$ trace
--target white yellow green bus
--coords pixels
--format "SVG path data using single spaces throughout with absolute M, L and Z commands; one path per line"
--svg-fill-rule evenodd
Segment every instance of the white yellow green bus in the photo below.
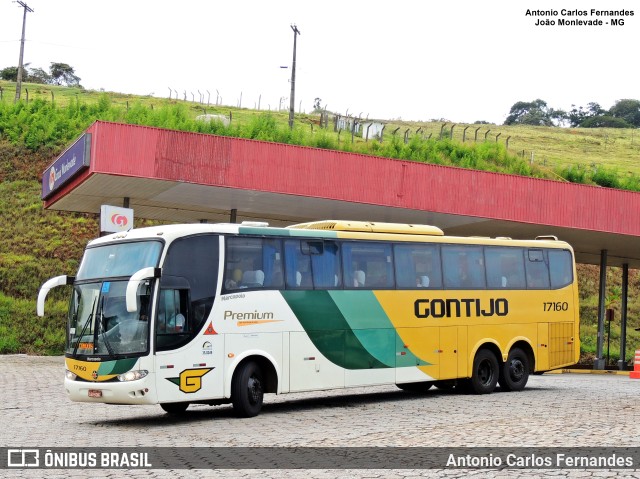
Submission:
M 38 314 L 43 316 L 46 293 L 55 286 L 72 285 L 67 332 L 64 387 L 72 401 L 120 404 L 159 404 L 169 413 L 183 413 L 190 404 L 232 404 L 238 416 L 251 417 L 260 412 L 265 393 L 284 393 L 361 386 L 395 384 L 404 390 L 423 391 L 432 386 L 490 394 L 499 383 L 501 391 L 517 391 L 525 388 L 529 375 L 575 364 L 579 358 L 579 314 L 575 264 L 571 246 L 551 236 L 532 240 L 445 236 L 439 228 L 422 225 L 344 221 L 321 221 L 280 228 L 269 227 L 266 223 L 170 225 L 136 229 L 99 238 L 88 243 L 76 277 L 53 277 L 42 286 L 38 299 Z

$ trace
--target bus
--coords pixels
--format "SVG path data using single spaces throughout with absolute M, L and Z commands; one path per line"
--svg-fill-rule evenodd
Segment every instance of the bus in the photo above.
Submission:
M 526 239 L 445 236 L 440 228 L 424 225 L 328 220 L 271 228 L 267 223 L 167 225 L 136 229 L 101 237 L 88 243 L 75 278 L 61 275 L 45 282 L 38 293 L 37 314 L 43 316 L 47 293 L 55 286 L 72 285 L 67 324 L 64 388 L 72 401 L 118 404 L 158 404 L 169 414 L 183 413 L 190 404 L 232 404 L 236 416 L 253 417 L 262 409 L 264 395 L 374 385 L 396 385 L 403 390 L 422 392 L 433 386 L 481 394 L 492 393 L 498 384 L 501 391 L 521 391 L 530 375 L 568 366 L 579 360 L 579 310 L 574 255 L 570 245 L 551 236 Z

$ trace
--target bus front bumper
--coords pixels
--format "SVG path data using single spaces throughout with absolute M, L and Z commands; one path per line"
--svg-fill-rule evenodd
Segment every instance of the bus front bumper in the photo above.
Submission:
M 155 387 L 155 374 L 151 374 L 139 380 L 127 381 L 90 382 L 84 381 L 71 380 L 65 377 L 64 382 L 65 389 L 70 399 L 76 402 L 85 402 L 115 404 L 128 404 L 132 405 L 153 404 L 158 403 Z

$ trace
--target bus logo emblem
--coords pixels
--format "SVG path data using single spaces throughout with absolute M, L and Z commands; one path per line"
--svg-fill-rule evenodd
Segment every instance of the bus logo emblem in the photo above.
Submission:
M 215 368 L 198 368 L 196 369 L 187 369 L 182 371 L 179 377 L 169 378 L 165 378 L 169 381 L 177 385 L 182 392 L 187 393 L 194 393 L 200 390 L 202 386 L 202 377 Z

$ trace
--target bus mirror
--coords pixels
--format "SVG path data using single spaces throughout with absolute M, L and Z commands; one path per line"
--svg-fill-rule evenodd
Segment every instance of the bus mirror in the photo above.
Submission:
M 49 291 L 53 288 L 58 286 L 67 285 L 72 285 L 75 278 L 72 276 L 62 275 L 50 279 L 45 282 L 41 287 L 38 294 L 37 303 L 37 315 L 40 317 L 44 316 L 44 309 L 45 301 Z
M 137 289 L 142 281 L 153 278 L 159 278 L 161 272 L 160 268 L 149 267 L 136 271 L 131 277 L 127 285 L 126 292 L 126 303 L 127 311 L 131 313 L 136 312 L 138 308 L 137 305 Z

